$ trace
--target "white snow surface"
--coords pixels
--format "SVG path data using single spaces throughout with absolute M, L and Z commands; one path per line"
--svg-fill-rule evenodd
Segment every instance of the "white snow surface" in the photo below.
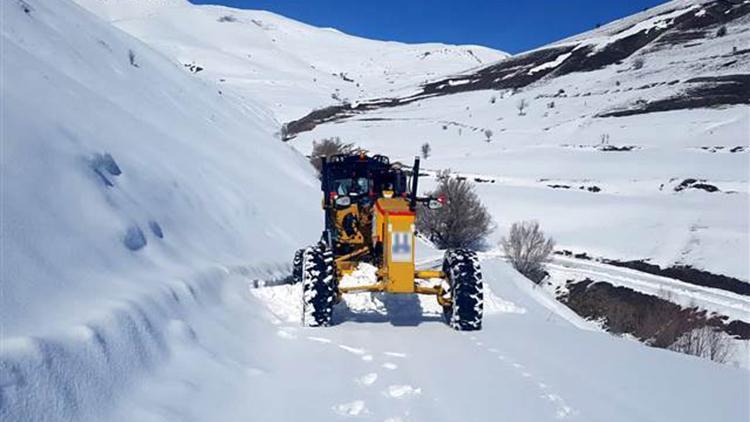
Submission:
M 322 224 L 318 183 L 305 157 L 275 137 L 280 118 L 316 105 L 335 83 L 289 99 L 289 107 L 272 108 L 273 99 L 285 100 L 302 85 L 275 90 L 290 77 L 267 78 L 276 69 L 294 70 L 293 62 L 273 63 L 279 52 L 257 61 L 267 72 L 242 90 L 242 80 L 227 90 L 217 78 L 229 78 L 226 56 L 216 60 L 222 71 L 191 74 L 173 54 L 181 44 L 205 52 L 217 51 L 216 45 L 201 45 L 202 36 L 186 42 L 185 31 L 229 13 L 264 31 L 303 27 L 321 37 L 352 40 L 333 30 L 315 30 L 263 12 L 242 12 L 169 0 L 143 2 L 78 0 L 95 15 L 71 1 L 14 0 L 0 2 L 0 123 L 0 241 L 0 421 L 163 421 L 332 420 L 414 421 L 493 420 L 540 421 L 566 419 L 588 421 L 676 420 L 685 421 L 748 421 L 749 371 L 646 346 L 602 333 L 561 306 L 503 262 L 489 258 L 482 261 L 486 293 L 484 330 L 460 334 L 444 325 L 434 297 L 351 295 L 336 307 L 333 328 L 302 329 L 300 286 L 257 287 L 288 275 L 293 250 L 317 240 Z M 700 212 L 699 241 L 733 252 L 717 266 L 732 268 L 746 240 L 736 234 L 747 227 L 736 215 L 748 198 L 736 155 L 717 154 L 705 174 L 739 190 L 738 194 L 721 196 L 710 209 L 700 191 L 677 195 L 650 191 L 665 171 L 649 167 L 635 184 L 620 171 L 594 173 L 616 191 L 602 200 L 582 192 L 560 199 L 536 186 L 535 165 L 568 180 L 575 169 L 642 168 L 628 160 L 577 159 L 562 166 L 557 146 L 519 118 L 509 132 L 518 136 L 496 151 L 481 151 L 485 144 L 436 135 L 428 169 L 447 167 L 510 181 L 480 188 L 501 224 L 536 209 L 561 242 L 640 255 L 644 243 L 666 237 L 653 221 L 675 228 L 674 219 L 689 225 Z M 655 153 L 642 159 L 663 161 L 669 170 L 686 168 L 667 153 L 704 144 L 699 134 L 729 145 L 749 122 L 745 109 L 731 108 L 627 123 L 628 129 L 605 126 L 616 138 L 637 127 Z M 373 129 L 371 144 L 399 158 L 413 155 L 425 133 L 442 134 L 433 118 L 443 113 L 459 115 L 468 97 L 473 105 L 488 102 L 485 92 L 433 107 L 423 126 Z M 665 152 L 652 145 L 654 124 L 673 129 L 680 120 L 689 138 L 667 135 Z M 515 163 L 505 150 L 523 157 L 539 138 L 543 163 Z M 555 132 L 593 138 L 597 131 L 575 132 L 582 119 Z M 652 237 L 629 242 L 627 231 L 646 233 L 644 226 L 658 231 Z M 713 262 L 704 244 L 686 255 Z M 601 219 L 568 213 L 589 205 Z M 344 135 L 361 134 L 360 122 L 347 122 Z M 384 142 L 393 134 L 413 139 L 413 144 Z M 425 248 L 417 256 L 429 265 L 436 253 Z M 709 153 L 691 150 L 697 169 Z M 624 219 L 615 229 L 604 218 L 613 214 Z M 409 56 L 423 47 L 397 46 Z M 651 242 L 669 253 L 672 242 Z M 615 233 L 615 244 L 598 238 Z M 304 137 L 294 144 L 304 151 Z M 183 34 L 170 43 L 168 34 Z M 667 205 L 653 199 L 667 196 Z M 656 209 L 656 217 L 641 219 Z
M 370 40 L 349 35 L 330 28 L 318 28 L 265 11 L 236 9 L 209 5 L 192 5 L 183 0 L 163 0 L 153 3 L 139 1 L 137 7 L 121 7 L 127 0 L 114 1 L 105 8 L 100 0 L 75 0 L 127 32 L 139 38 L 174 61 L 178 66 L 197 65 L 203 69 L 194 76 L 209 81 L 216 82 L 242 99 L 251 99 L 266 105 L 281 123 L 301 117 L 316 108 L 340 101 L 355 102 L 361 98 L 395 95 L 402 89 L 435 78 L 493 62 L 508 57 L 506 53 L 475 45 L 457 46 L 436 43 L 416 44 Z

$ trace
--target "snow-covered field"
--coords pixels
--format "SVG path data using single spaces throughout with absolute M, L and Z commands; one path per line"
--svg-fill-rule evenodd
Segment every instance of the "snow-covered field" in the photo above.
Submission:
M 747 280 L 747 152 L 708 152 L 700 146 L 747 146 L 748 109 L 741 106 L 605 119 L 591 117 L 614 96 L 558 98 L 553 112 L 534 96 L 559 87 L 542 85 L 518 93 L 481 91 L 431 99 L 317 128 L 287 144 L 278 141 L 279 123 L 341 98 L 366 98 L 407 92 L 421 82 L 502 58 L 506 54 L 482 48 L 374 42 L 304 25 L 269 13 L 190 5 L 182 1 L 11 0 L 0 3 L 1 122 L 0 185 L 0 421 L 77 421 L 342 420 L 350 418 L 381 421 L 470 420 L 617 420 L 744 421 L 750 419 L 748 371 L 642 345 L 602 333 L 496 258 L 483 261 L 487 297 L 484 330 L 468 336 L 452 331 L 442 322 L 434 298 L 352 295 L 336 308 L 336 326 L 320 330 L 300 328 L 297 286 L 256 287 L 287 275 L 293 250 L 316 241 L 322 225 L 318 182 L 304 155 L 313 140 L 333 135 L 408 161 L 428 141 L 434 150 L 424 165 L 496 179 L 477 186 L 499 225 L 492 242 L 515 220 L 537 218 L 562 246 L 613 258 L 649 258 L 658 263 L 682 262 Z M 684 177 L 705 178 L 722 192 L 672 191 Z M 573 74 L 554 82 L 568 90 L 603 80 Z M 638 146 L 631 152 L 604 152 L 594 148 L 605 132 L 612 144 Z M 622 84 L 633 84 L 666 64 L 649 59 L 642 74 L 622 76 Z M 521 95 L 531 101 L 525 116 L 518 116 L 514 106 Z M 423 248 L 419 261 L 431 262 L 437 252 Z M 580 190 L 578 186 L 599 185 L 599 193 Z M 700 48 L 719 48 L 731 36 Z M 553 183 L 576 185 L 568 189 L 550 189 Z M 481 130 L 493 130 L 490 143 Z
M 307 154 L 315 140 L 334 137 L 408 163 L 425 142 L 431 146 L 431 154 L 421 165 L 429 170 L 449 169 L 464 176 L 494 181 L 476 186 L 498 224 L 493 243 L 516 221 L 536 218 L 561 247 L 616 259 L 648 259 L 659 265 L 685 264 L 749 281 L 750 277 L 748 234 L 748 175 L 750 171 L 750 108 L 745 104 L 706 109 L 678 110 L 621 117 L 596 117 L 602 113 L 651 99 L 666 97 L 681 92 L 666 82 L 706 75 L 749 73 L 750 61 L 740 62 L 731 57 L 732 46 L 749 45 L 750 37 L 746 19 L 727 26 L 729 36 L 701 38 L 699 45 L 680 49 L 678 57 L 673 48 L 653 49 L 636 55 L 645 61 L 642 68 L 633 69 L 635 57 L 599 70 L 548 77 L 520 90 L 479 90 L 432 97 L 401 106 L 378 109 L 321 125 L 297 135 L 290 143 Z M 676 190 L 685 179 L 701 180 L 719 189 L 715 193 L 696 189 Z M 602 34 L 596 31 L 588 36 L 597 41 Z M 518 106 L 523 100 L 528 104 L 521 112 Z M 718 65 L 735 60 L 730 67 Z

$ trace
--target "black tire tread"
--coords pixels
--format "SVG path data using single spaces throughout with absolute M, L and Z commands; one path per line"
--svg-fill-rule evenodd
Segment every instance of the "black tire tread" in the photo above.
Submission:
M 446 250 L 443 266 L 443 270 L 448 280 L 451 305 L 444 307 L 444 316 L 447 323 L 453 328 L 460 331 L 469 331 L 480 330 L 482 326 L 483 306 L 483 286 L 482 275 L 477 255 L 474 251 L 464 249 Z

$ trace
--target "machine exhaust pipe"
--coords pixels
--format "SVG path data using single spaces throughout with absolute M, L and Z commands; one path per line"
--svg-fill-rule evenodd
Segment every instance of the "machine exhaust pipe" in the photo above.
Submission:
M 420 159 L 417 155 L 415 158 L 413 169 L 411 195 L 409 207 L 413 212 L 415 208 L 417 201 L 417 195 L 419 172 L 420 163 Z

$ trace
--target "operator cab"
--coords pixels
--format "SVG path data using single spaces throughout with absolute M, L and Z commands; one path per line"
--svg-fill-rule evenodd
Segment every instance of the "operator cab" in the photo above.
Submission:
M 387 157 L 380 155 L 368 157 L 363 154 L 357 155 L 336 155 L 327 159 L 322 170 L 322 189 L 325 195 L 337 205 L 342 206 L 348 206 L 355 203 L 362 206 L 371 206 L 376 199 L 385 196 L 402 196 L 407 194 L 407 182 L 405 173 L 401 170 L 392 167 Z

